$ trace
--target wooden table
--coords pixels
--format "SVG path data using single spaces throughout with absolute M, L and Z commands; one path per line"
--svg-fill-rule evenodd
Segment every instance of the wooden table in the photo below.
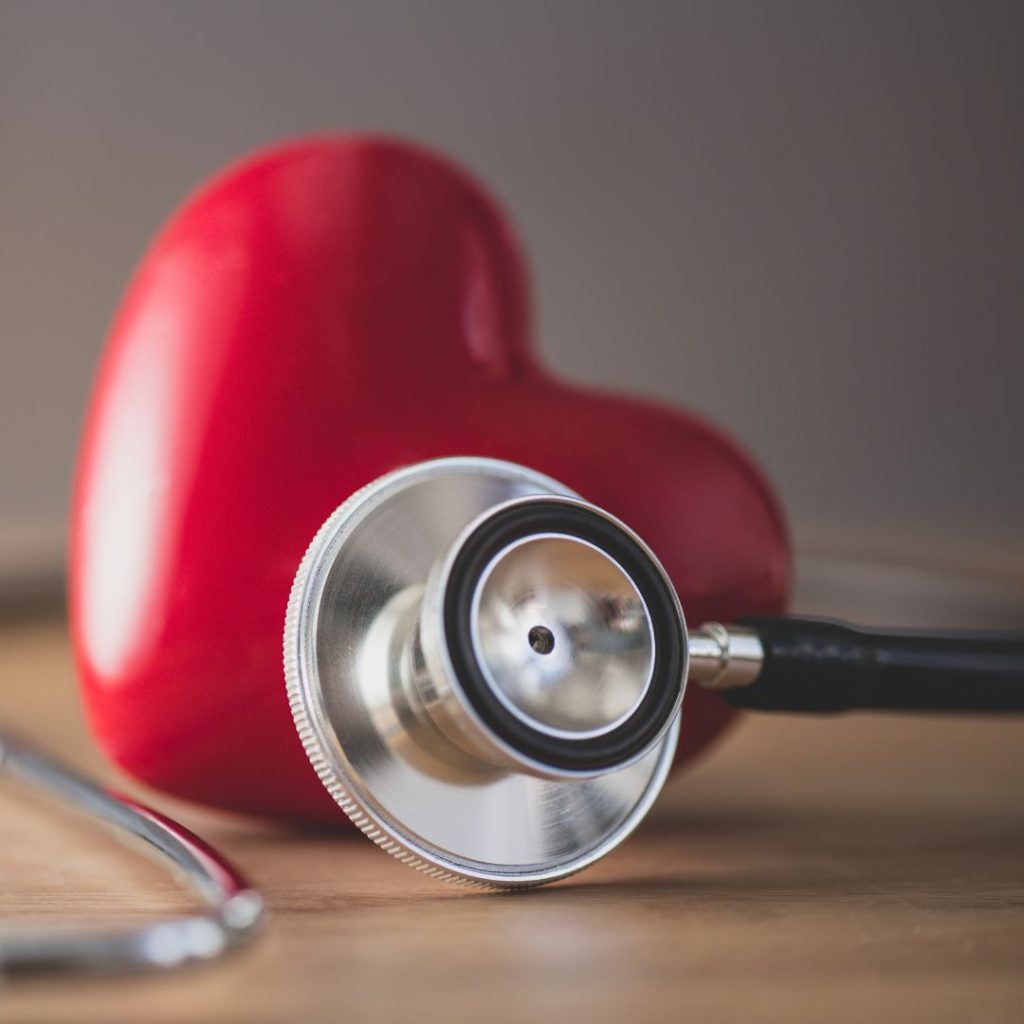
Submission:
M 229 964 L 158 979 L 10 989 L 0 995 L 2 1021 L 116 1021 L 555 1020 L 615 1020 L 950 1021 L 1021 1021 L 1024 1013 L 1024 722 L 853 716 L 835 719 L 749 718 L 700 766 L 674 781 L 640 834 L 601 864 L 560 885 L 520 895 L 480 894 L 424 879 L 362 840 L 288 834 L 266 826 L 230 820 L 146 794 L 234 857 L 263 888 L 273 914 L 268 932 L 258 945 Z M 187 909 L 191 902 L 155 866 L 55 808 L 6 784 L 0 788 L 0 915 L 4 926 L 38 920 L 123 921 Z M 81 767 L 109 775 L 83 730 L 63 626 L 39 622 L 0 630 L 0 719 L 39 737 Z

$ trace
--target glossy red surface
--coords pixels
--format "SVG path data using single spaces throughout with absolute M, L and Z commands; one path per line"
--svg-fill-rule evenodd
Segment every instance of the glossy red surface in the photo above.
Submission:
M 454 166 L 415 147 L 375 138 L 316 138 L 272 149 L 226 171 L 188 200 L 153 242 L 122 301 L 101 366 L 82 441 L 73 506 L 71 600 L 74 642 L 88 714 L 98 742 L 127 772 L 171 794 L 220 807 L 296 819 L 335 821 L 342 818 L 302 754 L 286 701 L 281 657 L 282 631 L 290 583 L 306 546 L 327 515 L 355 489 L 397 466 L 444 455 L 486 455 L 521 462 L 558 478 L 637 529 L 658 554 L 675 582 L 690 622 L 780 610 L 786 599 L 790 569 L 785 531 L 775 500 L 754 464 L 717 430 L 692 415 L 640 400 L 584 390 L 556 379 L 539 366 L 530 348 L 528 292 L 521 258 L 508 225 L 486 194 Z M 691 757 L 723 730 L 733 714 L 716 696 L 693 689 L 687 697 L 680 759 Z M 627 340 L 642 358 L 642 339 Z

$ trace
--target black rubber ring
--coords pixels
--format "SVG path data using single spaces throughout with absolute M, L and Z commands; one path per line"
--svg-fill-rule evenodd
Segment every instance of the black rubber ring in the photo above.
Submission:
M 453 563 L 444 599 L 443 620 L 450 658 L 461 687 L 476 713 L 499 738 L 522 754 L 555 769 L 584 772 L 609 770 L 623 764 L 654 741 L 674 709 L 683 682 L 684 632 L 673 593 L 656 564 L 631 536 L 600 514 L 580 506 L 542 500 L 503 509 L 483 522 L 464 542 Z M 651 683 L 641 703 L 627 720 L 604 735 L 576 740 L 555 737 L 534 728 L 508 710 L 488 684 L 474 654 L 471 636 L 471 611 L 474 592 L 482 574 L 495 555 L 509 545 L 529 535 L 559 533 L 590 542 L 616 561 L 631 578 L 646 604 L 654 637 L 654 660 Z

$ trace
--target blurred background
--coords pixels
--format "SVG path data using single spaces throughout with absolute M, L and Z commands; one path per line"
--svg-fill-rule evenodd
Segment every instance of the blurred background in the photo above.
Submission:
M 1024 7 L 1018 3 L 479 3 L 18 3 L 0 1 L 0 590 L 18 601 L 60 594 L 66 509 L 77 434 L 108 322 L 134 264 L 167 213 L 218 165 L 270 140 L 312 131 L 369 129 L 412 137 L 451 154 L 485 180 L 516 218 L 534 269 L 540 352 L 555 369 L 578 380 L 643 393 L 694 408 L 723 424 L 762 460 L 788 508 L 799 558 L 801 605 L 827 612 L 834 581 L 846 581 L 843 610 L 876 622 L 927 603 L 924 619 L 1018 623 L 1024 564 L 1024 404 L 1024 60 Z

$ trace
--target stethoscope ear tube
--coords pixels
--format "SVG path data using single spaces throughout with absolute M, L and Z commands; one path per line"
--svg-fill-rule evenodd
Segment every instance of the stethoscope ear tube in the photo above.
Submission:
M 245 946 L 261 931 L 265 910 L 262 897 L 234 867 L 215 850 L 177 822 L 129 798 L 106 789 L 13 733 L 0 729 L 0 774 L 59 800 L 111 829 L 118 837 L 134 843 L 170 869 L 196 892 L 204 904 L 203 909 L 184 916 L 170 917 L 123 928 L 88 931 L 61 929 L 39 933 L 0 935 L 0 989 L 7 982 L 58 977 L 159 973 L 214 960 Z
M 1024 634 L 971 632 L 870 630 L 831 620 L 795 617 L 759 617 L 741 620 L 741 626 L 759 640 L 763 658 L 760 670 L 748 684 L 721 687 L 722 696 L 734 707 L 765 711 L 828 713 L 860 709 L 978 713 L 1024 712 Z

